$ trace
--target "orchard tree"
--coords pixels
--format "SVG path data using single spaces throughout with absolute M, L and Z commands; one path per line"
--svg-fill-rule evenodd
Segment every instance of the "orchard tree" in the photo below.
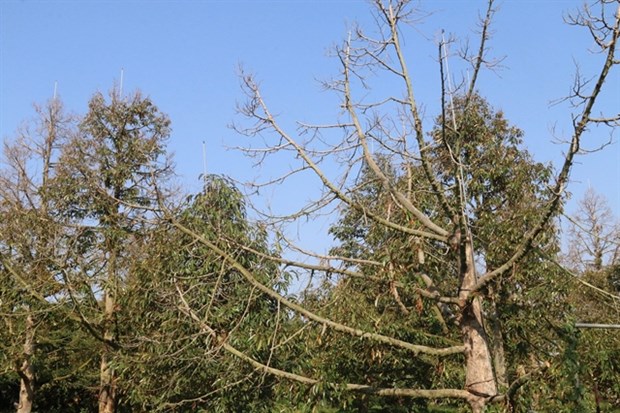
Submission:
M 62 274 L 72 306 L 89 332 L 101 342 L 99 413 L 111 413 L 116 411 L 118 403 L 118 379 L 116 371 L 116 353 L 121 349 L 124 336 L 131 335 L 131 320 L 123 319 L 123 296 L 131 292 L 126 288 L 146 245 L 145 231 L 154 224 L 149 220 L 154 217 L 149 209 L 155 205 L 158 196 L 166 196 L 165 183 L 171 172 L 171 166 L 165 152 L 165 145 L 170 133 L 170 121 L 149 99 L 137 93 L 124 97 L 114 90 L 108 100 L 100 93 L 96 93 L 89 102 L 88 111 L 80 121 L 77 134 L 63 147 L 59 158 L 56 176 L 52 185 L 55 199 L 54 210 L 59 218 L 68 219 L 72 229 L 67 236 L 69 265 L 62 265 Z
M 301 123 L 299 136 L 288 133 L 270 110 L 254 77 L 242 72 L 242 84 L 249 100 L 240 108 L 250 123 L 235 126 L 241 133 L 263 139 L 264 146 L 246 150 L 265 164 L 289 153 L 298 166 L 267 183 L 280 184 L 308 171 L 314 174 L 324 189 L 320 198 L 286 217 L 263 212 L 262 223 L 284 247 L 292 248 L 281 225 L 317 217 L 335 205 L 358 214 L 387 245 L 398 238 L 400 253 L 366 257 L 360 245 L 360 254 L 325 256 L 295 248 L 296 254 L 305 253 L 312 261 L 274 256 L 270 259 L 293 272 L 335 277 L 340 285 L 353 280 L 378 283 L 375 290 L 359 289 L 358 294 L 376 294 L 377 289 L 391 287 L 391 295 L 404 314 L 412 304 L 398 301 L 398 289 L 410 292 L 420 303 L 421 313 L 440 309 L 421 324 L 412 320 L 412 328 L 434 325 L 441 339 L 429 340 L 427 334 L 382 330 L 380 320 L 351 320 L 324 302 L 317 307 L 284 295 L 260 281 L 254 269 L 210 239 L 194 237 L 238 272 L 259 292 L 276 301 L 302 323 L 296 335 L 274 334 L 269 341 L 274 350 L 302 338 L 312 337 L 318 342 L 337 334 L 356 338 L 347 342 L 353 352 L 360 341 L 374 344 L 376 360 L 395 360 L 401 366 L 445 360 L 445 366 L 460 369 L 447 381 L 406 380 L 385 382 L 352 375 L 353 380 L 332 377 L 302 359 L 288 368 L 274 368 L 277 352 L 266 358 L 239 349 L 235 342 L 236 330 L 218 331 L 205 320 L 195 320 L 205 334 L 220 343 L 221 349 L 265 373 L 312 387 L 314 395 L 348 391 L 401 399 L 455 400 L 467 403 L 473 412 L 483 412 L 490 403 L 512 400 L 520 387 L 554 360 L 539 360 L 521 367 L 510 383 L 502 383 L 504 374 L 494 361 L 494 348 L 502 338 L 489 337 L 489 320 L 498 287 L 515 292 L 529 287 L 511 274 L 535 252 L 551 242 L 549 232 L 562 206 L 572 167 L 590 127 L 597 125 L 617 126 L 618 115 L 598 114 L 606 109 L 596 106 L 606 80 L 618 62 L 615 52 L 620 31 L 620 9 L 613 2 L 602 2 L 575 15 L 570 22 L 585 27 L 601 51 L 601 68 L 590 83 L 577 79 L 570 99 L 577 111 L 571 115 L 573 129 L 562 165 L 555 175 L 538 178 L 528 184 L 528 156 L 516 154 L 521 148 L 504 142 L 515 138 L 516 131 L 484 103 L 477 85 L 480 71 L 492 61 L 487 54 L 494 5 L 491 0 L 481 24 L 480 41 L 473 55 L 466 50 L 462 57 L 471 64 L 471 74 L 458 91 L 448 87 L 444 43 L 438 44 L 441 111 L 435 128 L 426 129 L 414 88 L 421 80 L 411 76 L 402 39 L 406 24 L 416 22 L 416 11 L 408 1 L 375 1 L 376 34 L 357 29 L 335 53 L 341 68 L 339 77 L 324 85 L 340 97 L 341 118 L 320 124 Z M 496 169 L 487 164 L 506 154 L 524 163 L 515 169 L 518 180 L 502 169 L 512 166 L 499 162 Z M 385 203 L 376 210 L 364 202 L 370 181 Z M 501 230 L 514 213 L 518 227 L 504 235 Z M 511 194 L 530 186 L 521 206 Z M 383 89 L 372 83 L 378 78 L 391 87 Z M 479 142 L 487 147 L 482 151 L 468 142 Z M 537 188 L 548 181 L 551 188 L 541 192 Z M 483 128 L 474 122 L 490 117 Z M 390 89 L 397 83 L 403 87 L 399 93 Z M 364 182 L 355 178 L 364 170 Z M 505 130 L 500 136 L 492 128 Z M 340 347 L 348 340 L 336 340 Z M 545 175 L 548 169 L 536 166 Z M 430 257 L 441 250 L 444 255 Z M 533 298 L 523 304 L 534 305 Z
M 38 374 L 35 370 L 35 360 L 38 341 L 44 340 L 42 332 L 49 333 L 52 328 L 48 323 L 51 311 L 60 311 L 63 289 L 56 265 L 61 249 L 58 242 L 62 236 L 63 224 L 51 218 L 53 205 L 49 184 L 55 177 L 55 165 L 59 155 L 59 149 L 69 138 L 72 132 L 72 118 L 64 113 L 61 102 L 54 98 L 46 106 L 36 107 L 37 119 L 23 127 L 16 139 L 4 144 L 0 178 L 0 304 L 2 316 L 2 337 L 3 369 L 13 370 L 19 378 L 20 386 L 17 413 L 27 413 L 32 410 Z
M 132 292 L 122 304 L 132 325 L 133 335 L 126 343 L 121 378 L 132 406 L 142 411 L 196 411 L 200 409 L 219 412 L 240 411 L 273 411 L 276 400 L 273 393 L 274 379 L 222 350 L 227 338 L 219 335 L 235 331 L 230 341 L 253 357 L 266 358 L 271 350 L 268 345 L 271 334 L 287 328 L 286 313 L 275 300 L 258 293 L 255 288 L 247 283 L 240 272 L 196 239 L 207 239 L 251 269 L 262 283 L 280 291 L 285 291 L 285 285 L 275 285 L 273 275 L 277 269 L 276 265 L 262 256 L 274 253 L 268 250 L 267 233 L 248 221 L 243 195 L 224 177 L 211 175 L 204 178 L 204 189 L 173 210 L 166 206 L 168 220 L 151 229 L 148 239 L 149 248 L 141 258 L 128 287 Z
M 589 188 L 579 202 L 577 212 L 568 218 L 568 247 L 566 257 L 567 275 L 572 278 L 570 302 L 574 308 L 576 319 L 583 324 L 593 324 L 598 327 L 583 329 L 578 335 L 575 345 L 579 364 L 578 379 L 583 385 L 590 398 L 594 400 L 597 411 L 607 411 L 608 406 L 618 405 L 620 401 L 620 387 L 618 380 L 620 373 L 620 335 L 607 328 L 617 325 L 620 318 L 620 290 L 617 283 L 620 265 L 620 225 L 604 196 Z

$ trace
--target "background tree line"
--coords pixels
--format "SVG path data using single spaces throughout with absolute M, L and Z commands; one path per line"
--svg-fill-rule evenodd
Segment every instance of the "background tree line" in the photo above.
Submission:
M 415 22 L 416 9 L 406 1 L 375 2 L 375 30 L 356 29 L 335 53 L 342 71 L 324 86 L 341 97 L 341 113 L 327 123 L 303 123 L 297 134 L 289 134 L 273 115 L 252 75 L 240 74 L 246 98 L 236 130 L 262 142 L 244 150 L 263 166 L 291 155 L 291 169 L 265 183 L 249 183 L 255 191 L 311 172 L 323 188 L 321 196 L 285 216 L 258 209 L 227 176 L 205 175 L 203 191 L 189 196 L 174 183 L 174 167 L 165 147 L 171 133 L 170 120 L 143 94 L 94 93 L 84 115 L 67 114 L 58 98 L 38 108 L 35 119 L 4 145 L 0 184 L 0 410 L 24 412 L 223 411 L 401 411 L 405 412 L 512 411 L 612 411 L 620 402 L 620 336 L 612 331 L 575 329 L 575 322 L 617 323 L 620 306 L 620 226 L 601 195 L 588 191 L 576 215 L 568 218 L 568 253 L 562 254 L 559 228 L 571 169 L 595 126 L 616 128 L 620 117 L 596 102 L 619 62 L 614 53 L 620 32 L 620 9 L 615 2 L 600 2 L 572 16 L 569 22 L 585 28 L 600 49 L 600 70 L 589 83 L 577 78 L 571 97 L 573 129 L 559 169 L 535 161 L 522 144 L 523 132 L 487 100 L 477 85 L 478 73 L 494 63 L 488 53 L 494 5 L 491 0 L 481 20 L 479 45 L 459 56 L 471 64 L 471 72 L 459 87 L 452 86 L 447 68 L 447 41 L 437 43 L 441 109 L 431 124 L 424 122 L 401 38 L 404 26 Z M 327 255 L 304 250 L 290 239 L 289 225 L 338 213 L 329 231 L 335 243 Z

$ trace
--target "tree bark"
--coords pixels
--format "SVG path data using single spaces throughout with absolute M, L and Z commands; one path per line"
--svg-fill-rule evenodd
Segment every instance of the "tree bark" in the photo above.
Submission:
M 35 349 L 35 325 L 33 315 L 29 314 L 26 319 L 25 334 L 25 338 L 23 348 L 23 361 L 18 371 L 20 378 L 20 386 L 19 399 L 16 412 L 19 413 L 30 413 L 33 407 L 35 379 L 34 368 L 32 364 L 32 359 Z
M 466 368 L 466 374 L 465 389 L 475 396 L 470 403 L 474 413 L 484 411 L 485 399 L 497 394 L 497 388 L 493 368 L 490 349 L 484 327 L 481 303 L 479 297 L 470 298 L 470 292 L 476 284 L 476 273 L 473 250 L 473 243 L 469 235 L 461 246 L 461 288 L 459 296 L 463 301 L 460 324 L 465 348 Z
M 114 413 L 116 410 L 116 380 L 114 371 L 110 365 L 111 353 L 112 349 L 108 343 L 114 340 L 113 322 L 115 302 L 114 296 L 110 292 L 106 292 L 105 297 L 105 312 L 106 328 L 104 334 L 105 346 L 101 357 L 100 374 L 99 413 Z
M 116 376 L 114 370 L 110 364 L 114 350 L 111 345 L 117 339 L 116 334 L 116 327 L 115 323 L 116 309 L 117 261 L 117 248 L 114 244 L 108 249 L 110 252 L 110 256 L 108 264 L 108 275 L 107 284 L 105 288 L 104 309 L 104 348 L 101 356 L 100 377 L 99 413 L 115 413 L 116 410 L 117 398 Z
M 489 300 L 490 304 L 490 314 L 488 326 L 490 327 L 492 340 L 492 350 L 493 362 L 496 380 L 501 392 L 507 390 L 509 385 L 508 382 L 503 338 L 502 329 L 496 304 L 496 300 L 493 298 Z

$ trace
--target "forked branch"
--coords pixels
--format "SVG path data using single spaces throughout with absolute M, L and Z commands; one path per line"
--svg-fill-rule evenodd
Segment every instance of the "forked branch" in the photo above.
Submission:
M 605 82 L 614 66 L 620 64 L 615 55 L 618 41 L 620 37 L 620 5 L 618 5 L 614 17 L 613 24 L 605 23 L 601 30 L 605 32 L 606 41 L 602 49 L 607 52 L 604 62 L 591 92 L 582 98 L 583 111 L 573 119 L 573 134 L 568 152 L 566 153 L 562 168 L 556 179 L 556 183 L 552 191 L 552 195 L 537 224 L 526 233 L 522 241 L 515 249 L 512 255 L 505 263 L 494 270 L 486 273 L 479 280 L 470 294 L 480 291 L 490 282 L 508 271 L 511 267 L 529 252 L 536 237 L 546 228 L 553 216 L 558 213 L 574 161 L 575 156 L 579 153 L 582 138 L 589 124 L 596 123 L 596 118 L 592 118 L 593 109 L 602 91 Z M 605 3 L 600 6 L 605 8 Z M 586 23 L 581 24 L 590 27 Z

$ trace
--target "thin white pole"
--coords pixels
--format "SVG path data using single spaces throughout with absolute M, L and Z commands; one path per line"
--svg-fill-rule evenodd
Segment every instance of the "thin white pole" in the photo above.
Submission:
M 608 324 L 588 323 L 575 323 L 575 327 L 578 328 L 585 328 L 604 329 L 620 329 L 620 324 Z
M 123 88 L 123 84 L 124 70 L 125 69 L 121 68 L 120 75 L 119 96 L 119 98 L 122 98 Z
M 203 179 L 206 180 L 207 174 L 207 167 L 206 148 L 206 143 L 203 139 L 202 145 L 203 153 Z
M 448 86 L 448 92 L 450 101 L 451 113 L 452 111 L 453 125 L 455 130 L 457 129 L 453 99 L 453 84 L 450 73 L 449 64 L 448 47 L 445 41 L 444 32 L 442 29 L 442 41 L 444 53 L 443 59 L 445 60 L 446 70 L 446 74 Z

